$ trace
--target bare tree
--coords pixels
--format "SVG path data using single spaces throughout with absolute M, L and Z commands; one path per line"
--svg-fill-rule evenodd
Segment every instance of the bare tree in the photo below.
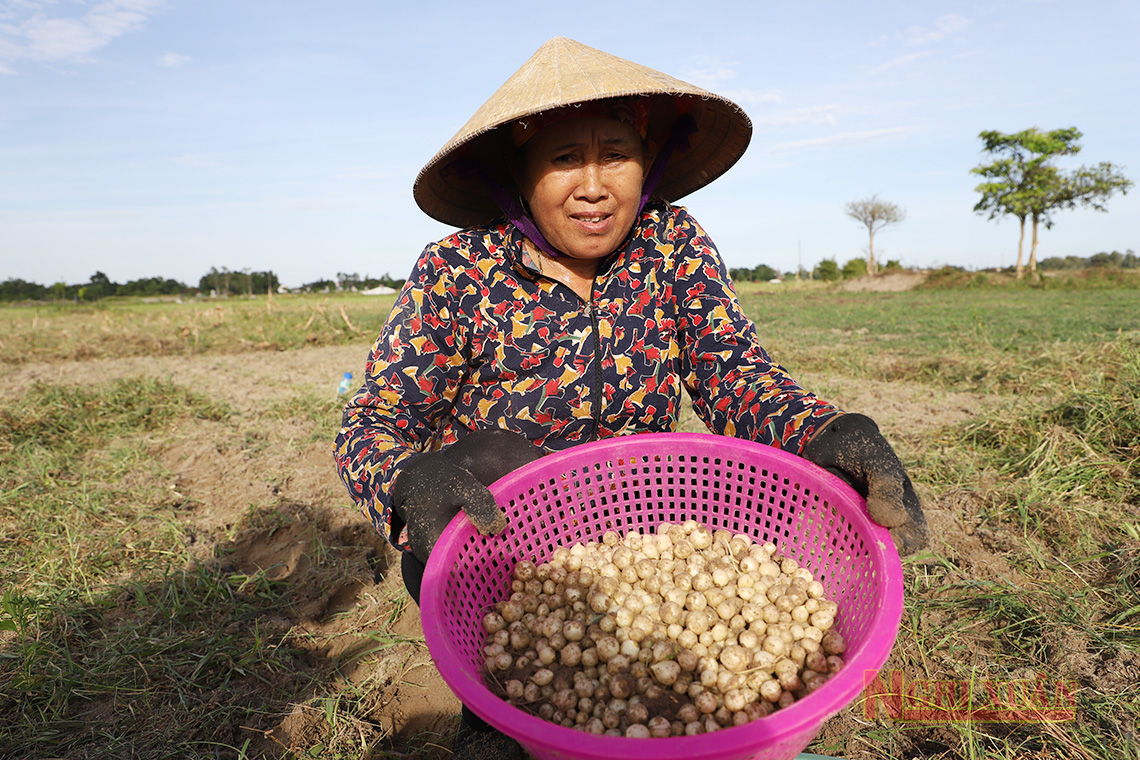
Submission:
M 899 206 L 879 199 L 877 193 L 865 199 L 847 203 L 844 208 L 846 214 L 867 227 L 869 235 L 869 244 L 867 252 L 867 275 L 874 275 L 877 271 L 877 266 L 874 248 L 875 233 L 887 226 L 902 222 L 906 216 L 905 210 Z

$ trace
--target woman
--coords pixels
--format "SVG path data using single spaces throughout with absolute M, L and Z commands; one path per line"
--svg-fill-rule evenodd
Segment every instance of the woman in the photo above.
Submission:
M 461 507 L 485 533 L 503 528 L 503 518 L 485 486 L 540 454 L 609 436 L 675 430 L 685 390 L 710 431 L 775 445 L 834 470 L 867 495 L 871 517 L 890 528 L 902 552 L 915 551 L 925 540 L 925 521 L 906 472 L 870 418 L 841 411 L 804 390 L 766 354 L 734 294 L 723 262 L 709 238 L 686 210 L 670 202 L 710 182 L 734 164 L 748 145 L 752 124 L 732 102 L 678 80 L 566 39 L 553 38 L 504 84 L 420 173 L 413 192 L 421 208 L 436 219 L 465 229 L 424 249 L 368 359 L 364 385 L 346 407 L 336 452 L 339 471 L 353 498 L 403 555 L 404 579 L 416 600 L 425 561 L 444 526 Z M 455 757 L 476 757 L 478 745 L 499 757 L 521 756 L 518 746 L 465 711 Z

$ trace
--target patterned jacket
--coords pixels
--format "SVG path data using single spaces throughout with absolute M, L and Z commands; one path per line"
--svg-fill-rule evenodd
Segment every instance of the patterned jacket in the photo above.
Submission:
M 712 432 L 760 441 L 799 454 L 814 431 L 839 410 L 802 389 L 763 349 L 732 288 L 725 266 L 711 240 L 684 208 L 650 202 L 621 249 L 599 266 L 590 302 L 584 302 L 570 287 L 540 275 L 523 250 L 521 232 L 504 221 L 461 231 L 424 249 L 367 359 L 364 385 L 347 404 L 335 450 L 338 471 L 353 500 L 394 545 L 407 549 L 401 520 L 390 507 L 390 490 L 403 462 L 412 454 L 450 445 L 467 433 L 496 426 L 514 430 L 550 452 L 610 436 L 675 430 L 685 389 L 697 414 Z

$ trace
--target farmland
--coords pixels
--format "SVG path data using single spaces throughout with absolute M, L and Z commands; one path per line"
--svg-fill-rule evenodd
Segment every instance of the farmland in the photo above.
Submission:
M 352 507 L 332 467 L 331 448 L 342 404 L 335 387 L 345 370 L 357 375 L 393 298 L 344 295 L 213 300 L 22 305 L 0 308 L 0 678 L 0 758 L 320 758 L 447 757 L 459 707 L 430 663 L 415 609 L 400 582 L 398 556 Z M 1140 415 L 1140 296 L 1134 287 L 1017 287 L 969 283 L 897 292 L 848 292 L 815 284 L 743 285 L 740 296 L 772 355 L 815 393 L 874 417 L 907 465 L 928 513 L 934 539 L 929 549 L 905 560 L 907 602 L 896 646 L 885 668 L 916 683 L 953 682 L 985 694 L 987 684 L 1057 682 L 1072 690 L 1071 714 L 1052 721 L 908 720 L 858 701 L 826 724 L 810 751 L 849 758 L 1140 758 Z

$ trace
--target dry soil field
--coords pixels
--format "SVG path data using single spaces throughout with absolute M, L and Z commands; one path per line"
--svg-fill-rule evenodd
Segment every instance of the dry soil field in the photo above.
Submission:
M 195 565 L 218 577 L 252 579 L 272 589 L 271 601 L 251 617 L 211 618 L 182 638 L 180 646 L 199 649 L 193 674 L 138 657 L 132 688 L 79 689 L 44 714 L 44 734 L 18 736 L 28 703 L 17 693 L 0 694 L 0 757 L 447 757 L 460 705 L 443 684 L 422 642 L 417 611 L 403 592 L 397 555 L 352 507 L 334 471 L 330 448 L 339 410 L 334 388 L 344 370 L 359 375 L 369 343 L 366 324 L 356 340 L 340 345 L 214 353 L 98 356 L 77 359 L 28 357 L 1 367 L 0 406 L 14 404 L 38 387 L 81 388 L 143 377 L 167 381 L 224 404 L 230 412 L 219 418 L 183 417 L 145 433 L 141 443 L 145 460 L 124 477 L 128 493 L 149 493 L 146 510 L 180 537 L 164 579 L 152 573 L 135 582 L 126 568 L 104 579 L 114 587 L 63 622 L 48 615 L 22 633 L 69 641 L 58 625 L 88 626 L 74 644 L 77 659 L 95 638 L 136 625 L 153 638 L 153 622 L 143 624 L 156 595 L 170 591 L 170 575 Z M 939 605 L 953 587 L 1039 588 L 1047 573 L 1035 577 L 1024 557 L 1024 541 L 985 517 L 990 501 L 984 481 L 934 487 L 916 478 L 932 528 L 932 551 L 907 564 L 908 592 L 926 600 L 921 608 L 910 606 L 888 667 L 945 677 L 944 658 L 960 658 L 959 674 L 994 660 L 994 630 L 1005 624 L 969 605 Z M 900 379 L 880 380 L 812 368 L 799 380 L 848 409 L 872 414 L 908 462 L 921 444 L 927 460 L 955 447 L 954 433 L 1008 400 L 1005 395 Z M 814 750 L 858 760 L 885 757 L 1013 757 L 989 752 L 1011 728 L 869 722 L 856 704 L 826 724 Z M 1105 744 L 1135 752 L 1130 714 L 1140 677 L 1140 657 L 1133 648 L 1092 646 L 1083 632 L 1069 630 L 1077 638 L 1038 654 L 1046 675 L 1078 680 L 1082 689 L 1119 697 L 1121 709 L 1106 715 Z M 246 634 L 255 629 L 259 644 L 257 661 L 210 660 L 206 651 L 219 631 Z M 0 629 L 0 668 L 28 667 L 27 649 L 18 660 L 19 631 Z M 125 523 L 115 541 L 126 554 L 153 529 L 144 519 Z M 1040 744 L 1042 757 L 1095 757 L 1090 753 L 1058 754 L 1056 741 Z M 15 529 L 15 499 L 9 499 L 0 526 Z M 1046 539 L 1030 536 L 1044 563 L 1053 563 Z M 86 539 L 77 535 L 70 549 L 81 563 Z M 1041 737 L 1070 730 L 1060 723 L 1037 730 Z M 186 721 L 178 732 L 162 732 L 166 720 Z M 6 582 L 35 586 L 27 577 L 6 576 Z M 149 685 L 166 696 L 154 701 L 145 695 Z M 161 483 L 132 484 L 131 478 L 159 478 Z M 683 429 L 698 431 L 690 417 Z

